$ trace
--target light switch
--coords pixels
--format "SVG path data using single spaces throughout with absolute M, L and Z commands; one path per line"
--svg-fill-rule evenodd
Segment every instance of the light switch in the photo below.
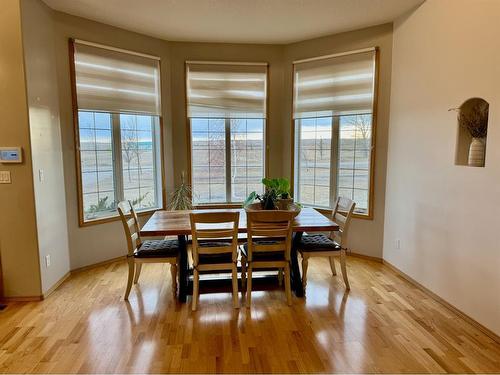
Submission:
M 44 181 L 44 171 L 43 169 L 39 169 L 39 181 L 43 183 Z
M 0 171 L 0 183 L 3 184 L 10 184 L 11 182 L 11 176 L 10 171 Z

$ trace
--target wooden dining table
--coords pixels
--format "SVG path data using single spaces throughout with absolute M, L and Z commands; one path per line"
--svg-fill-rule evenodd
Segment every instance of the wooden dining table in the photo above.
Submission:
M 190 219 L 189 214 L 192 212 L 240 212 L 240 216 L 238 230 L 239 233 L 247 233 L 247 227 L 246 213 L 244 209 L 199 209 L 197 210 L 190 210 L 168 211 L 163 210 L 157 211 L 152 215 L 142 228 L 140 232 L 141 236 L 149 237 L 162 236 L 177 236 L 180 249 L 178 272 L 179 277 L 178 284 L 179 289 L 178 298 L 180 302 L 186 302 L 190 290 L 189 286 L 191 270 L 189 268 L 187 245 L 188 241 L 188 237 L 191 233 Z M 340 228 L 337 224 L 319 212 L 312 208 L 303 208 L 299 214 L 295 217 L 293 224 L 293 239 L 291 253 L 291 270 L 290 274 L 292 288 L 296 296 L 301 297 L 304 295 L 298 261 L 298 246 L 304 232 L 320 232 L 335 231 Z

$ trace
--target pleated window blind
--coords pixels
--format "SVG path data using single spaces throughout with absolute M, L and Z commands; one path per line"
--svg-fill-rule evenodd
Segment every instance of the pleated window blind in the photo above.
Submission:
M 151 57 L 104 48 L 77 41 L 74 42 L 74 49 L 75 73 L 78 109 L 99 112 L 147 114 L 161 116 L 159 59 Z
M 267 64 L 236 64 L 187 62 L 187 100 L 188 118 L 252 118 L 264 119 L 266 115 L 266 90 Z
M 293 115 L 295 119 L 306 118 L 328 117 L 340 115 L 355 115 L 371 113 L 374 96 L 375 59 L 375 50 L 328 58 L 317 59 L 294 64 L 294 102 Z

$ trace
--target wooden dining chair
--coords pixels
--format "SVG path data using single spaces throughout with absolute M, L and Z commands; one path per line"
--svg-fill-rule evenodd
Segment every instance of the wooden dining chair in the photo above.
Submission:
M 179 245 L 176 239 L 164 240 L 142 240 L 140 233 L 140 228 L 137 215 L 130 201 L 120 201 L 117 207 L 123 226 L 126 236 L 128 249 L 127 260 L 129 268 L 127 285 L 124 299 L 128 300 L 132 285 L 137 283 L 140 275 L 143 263 L 169 263 L 171 272 L 173 291 L 175 296 L 177 289 L 177 267 L 179 255 Z
M 308 259 L 311 257 L 328 257 L 332 273 L 335 277 L 336 271 L 334 257 L 339 254 L 342 274 L 346 289 L 349 291 L 350 287 L 347 275 L 346 262 L 346 250 L 345 246 L 347 238 L 348 231 L 355 206 L 355 202 L 350 199 L 342 197 L 338 197 L 332 213 L 332 220 L 338 224 L 340 230 L 331 232 L 329 236 L 322 234 L 311 234 L 303 235 L 300 243 L 298 249 L 302 257 L 302 280 L 303 288 L 305 289 L 307 282 Z
M 252 274 L 254 269 L 275 269 L 284 270 L 285 290 L 288 305 L 292 305 L 290 269 L 290 260 L 292 240 L 292 223 L 295 215 L 293 212 L 272 210 L 266 211 L 254 210 L 256 211 L 247 211 L 247 222 L 248 242 L 243 245 L 241 261 L 242 269 L 242 282 L 244 283 L 246 278 L 247 291 L 247 300 L 246 307 L 250 309 L 251 303 L 252 281 Z
M 232 271 L 232 286 L 233 308 L 239 308 L 238 291 L 238 275 L 237 271 L 238 251 L 238 234 L 239 212 L 206 212 L 202 213 L 191 213 L 190 216 L 192 239 L 192 247 L 191 251 L 193 263 L 193 285 L 192 310 L 196 311 L 199 297 L 199 280 L 200 272 L 227 270 Z

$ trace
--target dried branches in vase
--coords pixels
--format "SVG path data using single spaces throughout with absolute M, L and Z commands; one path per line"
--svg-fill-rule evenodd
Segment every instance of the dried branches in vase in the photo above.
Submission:
M 484 138 L 487 136 L 488 118 L 488 113 L 489 107 L 488 103 L 484 102 L 479 102 L 472 107 L 469 111 L 460 111 L 458 115 L 458 119 L 460 126 L 467 130 L 473 138 Z

